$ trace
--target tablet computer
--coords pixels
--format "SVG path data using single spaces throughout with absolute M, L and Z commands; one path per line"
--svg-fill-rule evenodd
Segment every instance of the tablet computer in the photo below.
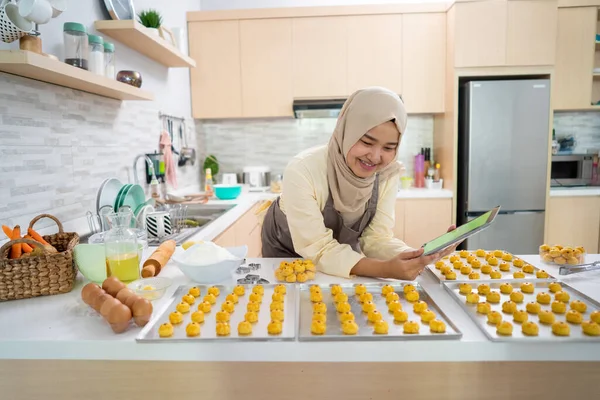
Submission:
M 488 227 L 494 220 L 500 209 L 500 205 L 472 220 L 456 228 L 456 229 L 426 243 L 422 246 L 424 249 L 424 255 L 428 255 L 433 254 L 455 244 L 464 240 Z

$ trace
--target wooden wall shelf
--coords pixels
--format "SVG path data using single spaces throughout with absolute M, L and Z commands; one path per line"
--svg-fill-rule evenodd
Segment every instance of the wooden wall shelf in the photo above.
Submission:
M 183 54 L 171 44 L 162 38 L 152 34 L 149 30 L 139 23 L 133 20 L 104 20 L 95 22 L 95 29 L 146 56 L 168 67 L 179 67 L 192 68 L 196 66 L 196 62 L 191 58 Z
M 121 100 L 154 100 L 153 94 L 146 91 L 90 72 L 32 52 L 17 50 L 0 51 L 0 71 L 82 91 L 91 93 L 110 98 Z

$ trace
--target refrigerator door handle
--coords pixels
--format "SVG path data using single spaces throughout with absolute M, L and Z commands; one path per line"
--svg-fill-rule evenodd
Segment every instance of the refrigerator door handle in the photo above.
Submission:
M 545 212 L 545 210 L 517 210 L 519 211 L 511 210 L 502 210 L 498 212 L 498 215 L 518 215 L 535 214 Z M 484 214 L 489 211 L 480 211 L 476 212 L 467 212 L 466 215 L 468 217 L 476 217 L 480 216 Z

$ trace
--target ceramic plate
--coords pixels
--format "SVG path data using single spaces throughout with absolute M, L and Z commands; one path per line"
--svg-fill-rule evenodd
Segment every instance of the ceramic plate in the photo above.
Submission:
M 115 204 L 116 197 L 123 185 L 118 179 L 114 178 L 109 178 L 104 181 L 101 185 L 97 193 L 96 200 L 96 212 L 99 213 L 99 211 L 102 207 L 107 205 L 112 206 Z
M 144 204 L 146 200 L 145 195 L 143 188 L 139 185 L 130 185 L 125 191 L 122 195 L 120 203 L 119 208 L 125 206 L 129 206 L 133 213 L 140 205 Z
M 121 189 L 117 195 L 114 206 L 114 210 L 117 211 L 118 211 L 122 204 L 122 202 L 124 195 L 128 189 L 133 185 L 130 184 L 125 184 Z

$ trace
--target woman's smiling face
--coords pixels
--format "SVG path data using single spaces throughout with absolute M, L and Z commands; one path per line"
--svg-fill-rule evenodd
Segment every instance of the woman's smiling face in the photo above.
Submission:
M 346 163 L 354 174 L 358 177 L 363 178 L 367 178 L 372 176 L 379 171 L 395 160 L 400 140 L 400 135 L 394 122 L 388 121 L 373 128 L 364 135 L 350 149 L 346 158 Z

